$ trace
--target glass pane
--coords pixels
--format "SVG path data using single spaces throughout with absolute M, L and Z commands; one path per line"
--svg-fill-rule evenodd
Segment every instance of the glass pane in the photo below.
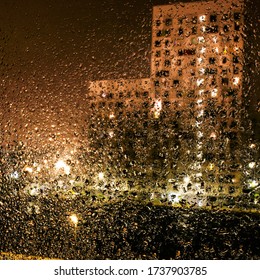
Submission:
M 259 12 L 255 0 L 181 1 L 112 1 L 27 1 L 27 5 L 17 0 L 0 2 L 0 72 L 1 76 L 0 129 L 0 206 L 1 258 L 22 258 L 109 259 L 259 259 L 259 140 L 259 60 L 258 56 Z

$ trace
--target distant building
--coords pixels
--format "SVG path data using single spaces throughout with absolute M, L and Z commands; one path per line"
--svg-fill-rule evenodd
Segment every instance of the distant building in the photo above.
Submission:
M 240 112 L 242 96 L 243 64 L 243 1 L 228 1 L 195 2 L 156 6 L 153 10 L 152 37 L 151 75 L 149 79 L 100 81 L 90 82 L 88 94 L 90 111 L 89 132 L 89 140 L 93 174 L 107 168 L 110 177 L 123 182 L 126 187 L 138 184 L 141 189 L 148 189 L 160 195 L 164 195 L 166 199 L 177 202 L 182 198 L 202 205 L 206 203 L 215 203 L 216 197 L 225 199 L 238 196 L 242 193 L 241 173 L 241 117 Z

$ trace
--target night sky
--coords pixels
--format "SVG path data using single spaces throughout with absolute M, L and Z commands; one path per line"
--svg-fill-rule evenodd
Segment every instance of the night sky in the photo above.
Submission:
M 0 0 L 0 74 L 1 106 L 0 117 L 4 138 L 10 131 L 11 138 L 19 139 L 21 135 L 28 138 L 39 138 L 36 142 L 51 137 L 58 143 L 63 144 L 66 139 L 73 137 L 77 141 L 84 141 L 84 125 L 87 120 L 85 110 L 87 103 L 85 97 L 87 80 L 92 80 L 118 78 L 132 78 L 149 77 L 150 67 L 152 5 L 169 4 L 171 1 L 162 1 L 134 0 L 130 1 L 118 0 L 94 0 L 90 1 L 76 0 L 71 1 L 61 0 Z M 260 95 L 255 92 L 259 87 L 259 83 L 253 86 L 254 97 L 250 97 L 251 103 L 250 115 L 254 122 L 254 131 L 259 127 L 259 111 L 257 114 L 257 104 Z M 253 50 L 251 57 L 251 67 L 254 72 L 259 68 L 255 62 L 256 52 Z M 251 32 L 251 41 L 256 45 L 256 35 Z M 254 20 L 252 24 L 257 26 L 259 35 L 259 24 Z M 31 136 L 30 131 L 36 132 L 37 137 Z M 256 8 L 253 13 L 259 18 Z M 59 131 L 61 136 L 56 136 Z M 256 5 L 260 2 L 255 0 Z

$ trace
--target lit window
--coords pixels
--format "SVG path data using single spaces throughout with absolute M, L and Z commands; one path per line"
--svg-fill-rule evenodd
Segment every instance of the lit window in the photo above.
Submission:
M 213 39 L 212 39 L 214 43 L 217 43 L 217 37 L 215 37 L 217 36 L 213 37 Z
M 197 158 L 201 159 L 203 154 L 201 153 L 203 152 L 199 152 L 197 155 Z
M 109 131 L 109 136 L 111 139 L 114 135 L 114 132 L 113 131 Z
M 203 100 L 202 99 L 198 99 L 197 102 L 198 106 L 201 106 L 203 102 Z
M 217 97 L 218 88 L 217 90 L 216 88 L 211 91 L 211 96 L 213 97 Z
M 198 117 L 202 117 L 204 113 L 204 110 L 200 110 L 198 114 Z
M 198 138 L 202 138 L 203 136 L 203 134 L 200 130 L 197 134 Z
M 197 82 L 197 86 L 201 86 L 204 82 L 204 79 L 198 79 Z
M 200 43 L 204 43 L 205 42 L 205 38 L 201 36 L 199 37 L 198 38 L 198 42 Z
M 248 164 L 249 168 L 254 168 L 255 166 L 255 162 L 251 162 Z
M 214 164 L 212 163 L 211 162 L 208 166 L 209 171 L 210 170 L 213 170 L 214 168 Z
M 205 53 L 206 49 L 205 47 L 202 47 L 200 52 L 203 53 Z
M 98 175 L 99 180 L 103 180 L 104 178 L 104 173 L 102 172 L 101 171 Z
M 198 59 L 198 63 L 201 64 L 203 62 L 203 58 L 199 57 Z
M 183 180 L 184 180 L 184 183 L 188 184 L 190 181 L 190 177 L 189 176 L 185 176 Z
M 210 138 L 213 138 L 215 141 L 216 137 L 217 137 L 215 132 L 213 132 L 210 134 Z
M 236 85 L 238 85 L 239 81 L 239 77 L 235 77 L 233 80 L 233 84 Z
M 200 22 L 205 22 L 206 18 L 206 17 L 207 16 L 203 15 L 199 17 Z
M 202 74 L 206 73 L 205 72 L 205 68 L 201 68 L 200 70 L 199 68 L 199 73 Z

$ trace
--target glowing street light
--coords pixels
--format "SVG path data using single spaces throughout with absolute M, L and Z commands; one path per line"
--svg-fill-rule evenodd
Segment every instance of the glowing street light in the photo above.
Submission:
M 29 166 L 25 167 L 24 171 L 31 173 L 33 172 L 33 168 L 31 167 L 27 167 Z
M 184 183 L 188 184 L 190 181 L 190 177 L 189 176 L 185 176 L 183 180 L 184 180 Z
M 78 218 L 76 214 L 72 214 L 69 218 L 70 218 L 70 220 L 74 225 L 76 227 L 78 223 Z
M 104 180 L 104 173 L 102 172 L 101 171 L 98 175 L 98 179 L 100 180 Z
M 55 163 L 55 167 L 58 171 L 59 170 L 63 169 L 66 175 L 67 173 L 67 176 L 70 172 L 70 166 L 68 166 L 63 160 L 59 160 Z
M 76 214 L 73 214 L 69 216 L 69 218 L 71 222 L 74 226 L 74 237 L 76 241 L 77 233 L 77 228 L 78 222 L 78 218 Z
M 255 162 L 251 162 L 248 164 L 249 168 L 253 169 L 255 167 L 256 163 Z

